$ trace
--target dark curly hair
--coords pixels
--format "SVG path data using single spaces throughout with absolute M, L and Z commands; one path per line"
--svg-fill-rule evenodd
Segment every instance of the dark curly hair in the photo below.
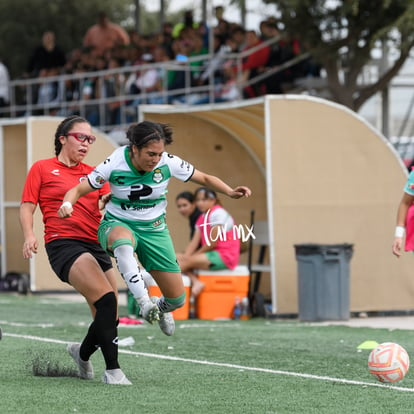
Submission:
M 56 130 L 55 135 L 55 139 L 54 143 L 55 147 L 55 156 L 59 155 L 62 149 L 62 145 L 59 138 L 62 136 L 66 136 L 66 134 L 70 131 L 73 126 L 74 125 L 80 123 L 89 123 L 87 120 L 82 117 L 75 115 L 66 118 L 59 124 Z
M 131 148 L 134 144 L 139 150 L 147 146 L 150 141 L 164 141 L 164 145 L 170 145 L 173 141 L 172 135 L 173 133 L 172 128 L 167 124 L 157 123 L 149 121 L 144 121 L 139 123 L 133 124 L 129 127 L 126 134 L 130 144 L 129 147 Z

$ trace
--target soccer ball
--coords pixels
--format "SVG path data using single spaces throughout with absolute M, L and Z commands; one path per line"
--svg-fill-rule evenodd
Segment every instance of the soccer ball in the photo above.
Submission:
M 368 368 L 370 373 L 376 377 L 380 382 L 393 383 L 402 380 L 408 372 L 410 362 L 409 357 L 406 351 L 403 347 L 395 343 L 387 342 L 378 345 L 376 348 L 371 351 L 368 360 Z

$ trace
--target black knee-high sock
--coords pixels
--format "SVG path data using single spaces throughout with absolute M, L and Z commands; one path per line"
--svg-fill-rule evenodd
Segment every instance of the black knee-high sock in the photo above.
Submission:
M 117 312 L 117 303 L 115 295 L 113 292 L 109 292 L 94 303 L 96 309 L 96 313 L 94 321 L 89 328 L 88 333 L 80 349 L 80 356 L 84 361 L 90 358 L 83 359 L 89 352 L 89 356 L 93 353 L 92 346 L 96 348 L 97 343 L 100 347 L 106 363 L 106 369 L 115 369 L 120 367 L 118 361 L 118 347 L 117 324 L 116 316 Z
M 85 361 L 89 360 L 90 356 L 99 348 L 99 344 L 98 340 L 96 336 L 96 325 L 94 321 L 93 321 L 89 327 L 88 332 L 83 341 L 82 342 L 81 346 L 79 351 L 80 357 L 83 361 Z

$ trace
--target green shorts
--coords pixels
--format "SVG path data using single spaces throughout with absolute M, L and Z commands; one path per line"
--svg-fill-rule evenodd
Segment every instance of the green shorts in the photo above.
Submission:
M 134 248 L 140 262 L 147 271 L 156 270 L 174 273 L 182 273 L 176 259 L 175 251 L 167 225 L 165 220 L 165 216 L 163 215 L 152 221 L 144 222 L 120 220 L 111 215 L 106 213 L 100 224 L 98 231 L 98 240 L 103 248 L 113 257 L 113 246 L 108 246 L 108 241 L 107 236 L 114 227 L 120 226 L 124 227 L 130 231 L 134 238 Z M 124 243 L 115 243 L 115 247 Z
M 208 259 L 211 263 L 211 264 L 209 268 L 212 270 L 218 270 L 227 269 L 227 267 L 222 260 L 218 252 L 214 250 L 210 251 L 208 251 L 205 253 Z

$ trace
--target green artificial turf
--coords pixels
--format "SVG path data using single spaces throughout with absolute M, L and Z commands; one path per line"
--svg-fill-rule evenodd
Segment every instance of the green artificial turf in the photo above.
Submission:
M 87 381 L 77 378 L 74 363 L 65 350 L 65 343 L 81 340 L 90 322 L 87 304 L 38 295 L 25 296 L 1 293 L 0 298 L 0 324 L 3 334 L 0 344 L 0 413 L 100 413 L 141 413 L 203 413 L 214 414 L 248 413 L 283 414 L 287 413 L 330 414 L 353 413 L 361 414 L 414 413 L 414 375 L 410 370 L 403 381 L 388 386 L 380 383 L 367 371 L 368 350 L 357 350 L 358 345 L 365 341 L 396 342 L 404 346 L 410 355 L 414 355 L 414 335 L 413 331 L 361 328 L 303 323 L 293 320 L 270 320 L 257 318 L 246 321 L 178 321 L 174 337 L 163 336 L 157 325 L 119 326 L 119 338 L 133 337 L 135 345 L 120 348 L 119 360 L 123 370 L 132 382 L 133 386 L 113 386 L 102 384 L 101 378 L 104 368 L 102 355 L 97 351 L 91 359 L 95 370 L 95 379 Z M 126 314 L 126 308 L 120 307 L 120 314 Z

